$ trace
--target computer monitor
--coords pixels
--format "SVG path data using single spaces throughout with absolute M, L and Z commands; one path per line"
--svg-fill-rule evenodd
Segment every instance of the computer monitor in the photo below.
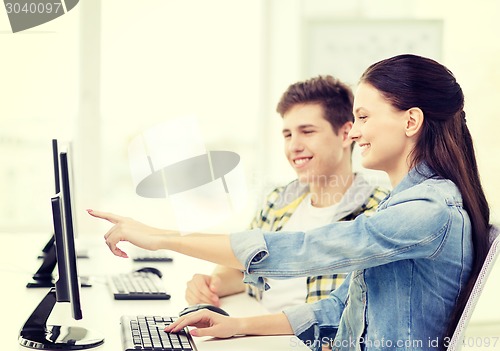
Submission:
M 73 215 L 71 198 L 69 170 L 67 152 L 60 152 L 60 166 L 62 189 L 62 207 L 64 210 L 62 218 L 64 231 L 63 241 L 65 251 L 56 249 L 56 252 L 58 259 L 62 253 L 67 261 L 67 265 L 60 265 L 67 270 L 68 282 L 64 282 L 60 283 L 60 279 L 56 284 L 56 292 L 58 283 L 69 288 L 69 293 L 73 311 L 73 315 L 75 319 L 81 319 L 82 315 L 80 305 L 80 277 L 78 276 L 77 265 L 77 257 L 75 245 L 75 238 L 73 224 Z
M 53 170 L 54 178 L 53 176 L 54 182 L 54 193 L 57 194 L 60 192 L 60 185 L 59 166 L 59 162 L 58 139 L 52 139 L 51 142 L 52 148 Z M 39 257 L 42 258 L 44 257 L 42 256 L 49 252 L 52 247 L 54 243 L 54 236 L 53 234 L 42 250 L 43 255 Z
M 54 281 L 53 272 L 56 266 L 56 251 L 54 243 L 54 234 L 52 234 L 49 240 L 42 250 L 43 254 L 38 257 L 42 259 L 42 262 L 39 268 L 32 277 L 31 281 L 27 283 L 26 288 L 39 288 L 54 287 Z M 58 140 L 56 139 L 52 139 L 52 155 L 53 173 L 55 194 L 60 193 L 61 187 L 60 160 Z M 82 279 L 81 281 L 83 286 L 91 286 L 87 279 Z M 87 256 L 81 254 L 77 257 L 82 258 Z M 73 196 L 69 195 L 68 196 L 73 200 Z M 69 167 L 67 172 L 71 173 Z
M 63 184 L 63 195 L 58 194 L 51 199 L 58 270 L 59 275 L 55 287 L 51 288 L 45 297 L 35 309 L 21 329 L 19 337 L 20 344 L 28 348 L 54 350 L 80 350 L 99 346 L 105 342 L 103 338 L 85 328 L 72 326 L 54 325 L 46 325 L 55 304 L 66 302 L 71 304 L 72 315 L 75 320 L 79 320 L 83 318 L 80 297 L 80 286 L 77 265 L 77 259 L 71 223 L 66 211 L 66 203 L 70 200 L 65 197 Z M 64 174 L 62 178 L 64 184 Z
M 54 282 L 53 272 L 56 265 L 56 255 L 54 243 L 54 234 L 53 232 L 50 238 L 42 249 L 42 254 L 38 256 L 43 260 L 39 268 L 32 277 L 32 281 L 28 282 L 26 286 L 29 288 L 45 288 L 54 286 L 53 280 Z M 58 140 L 53 138 L 51 142 L 52 148 L 52 161 L 53 169 L 54 189 L 54 193 L 57 194 L 60 192 L 60 182 Z

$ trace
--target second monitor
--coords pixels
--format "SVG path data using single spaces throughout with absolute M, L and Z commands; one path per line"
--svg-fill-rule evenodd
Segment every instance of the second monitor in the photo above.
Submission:
M 51 288 L 45 297 L 34 310 L 21 329 L 19 336 L 19 343 L 24 346 L 35 349 L 45 349 L 72 350 L 92 348 L 103 344 L 104 339 L 85 328 L 65 325 L 48 325 L 47 322 L 56 303 L 67 302 L 71 304 L 72 317 L 77 321 L 83 317 L 80 299 L 80 288 L 71 212 L 70 198 L 65 191 L 69 188 L 68 175 L 63 173 L 61 177 L 63 182 L 62 195 L 58 194 L 51 199 L 52 208 L 57 264 L 59 274 L 55 287 Z M 67 162 L 66 155 L 61 152 L 61 162 Z

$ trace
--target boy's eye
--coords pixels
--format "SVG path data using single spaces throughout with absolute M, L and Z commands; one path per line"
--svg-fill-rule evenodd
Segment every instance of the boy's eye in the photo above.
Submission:
M 366 116 L 360 116 L 356 118 L 360 120 L 364 120 L 368 117 Z

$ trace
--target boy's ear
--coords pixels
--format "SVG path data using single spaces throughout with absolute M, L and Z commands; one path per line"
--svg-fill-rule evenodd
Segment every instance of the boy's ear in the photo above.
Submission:
M 419 108 L 414 107 L 407 110 L 407 118 L 406 123 L 405 134 L 409 137 L 411 137 L 417 135 L 422 128 L 424 120 L 424 116 L 423 111 Z
M 346 122 L 343 126 L 339 128 L 338 133 L 343 136 L 343 141 L 348 143 L 350 145 L 352 142 L 349 137 L 349 133 L 352 128 L 353 124 L 353 122 L 349 122 Z

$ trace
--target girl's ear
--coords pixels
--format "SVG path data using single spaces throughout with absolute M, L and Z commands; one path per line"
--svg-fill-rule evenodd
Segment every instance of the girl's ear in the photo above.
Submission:
M 411 137 L 417 135 L 421 129 L 423 125 L 424 117 L 423 111 L 419 108 L 414 107 L 407 110 L 407 119 L 406 123 L 405 134 L 409 137 Z

